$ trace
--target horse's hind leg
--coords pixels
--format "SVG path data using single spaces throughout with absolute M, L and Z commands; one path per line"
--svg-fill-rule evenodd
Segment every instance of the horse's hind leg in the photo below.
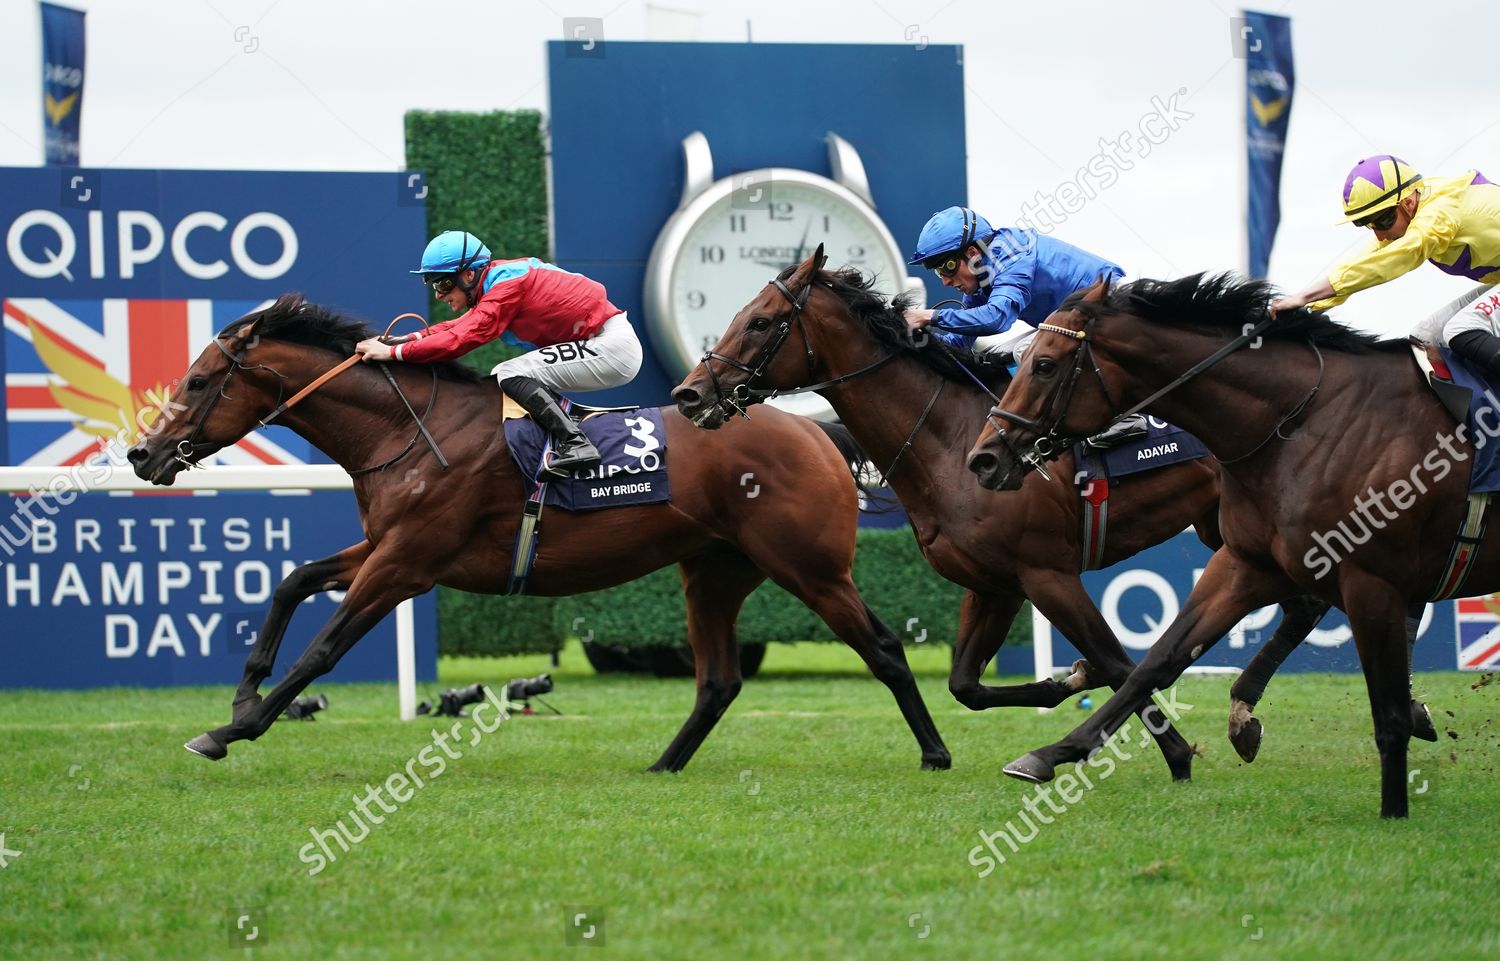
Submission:
M 980 682 L 984 670 L 1002 645 L 1024 599 L 1020 594 L 1007 593 L 983 595 L 966 590 L 962 605 L 949 682 L 949 691 L 958 702 L 975 711 L 1008 706 L 1055 707 L 1076 693 L 1092 686 L 1092 677 L 1082 661 L 1069 678 L 1061 681 L 1050 678 L 1018 685 L 987 686 Z
M 363 541 L 332 556 L 305 564 L 292 571 L 276 589 L 272 603 L 245 664 L 244 675 L 234 698 L 232 716 L 237 720 L 249 713 L 261 702 L 259 686 L 272 673 L 281 642 L 297 605 L 314 593 L 347 589 L 371 552 L 370 541 Z
M 872 672 L 891 692 L 922 750 L 922 769 L 949 769 L 952 760 L 926 707 L 907 662 L 901 640 L 865 605 L 848 573 L 821 576 L 799 569 L 783 573 L 788 579 L 777 578 L 777 583 L 799 598 L 823 620 L 834 633 L 858 653 Z
M 740 691 L 742 683 L 735 623 L 744 600 L 766 576 L 743 555 L 728 548 L 714 549 L 679 563 L 686 596 L 688 638 L 694 657 L 697 694 L 694 708 L 677 735 L 649 771 L 679 771 L 684 767 Z
M 1238 755 L 1248 763 L 1256 758 L 1263 734 L 1263 724 L 1252 715 L 1270 679 L 1293 650 L 1299 646 L 1328 610 L 1331 605 L 1309 595 L 1289 599 L 1281 604 L 1283 616 L 1271 639 L 1257 651 L 1250 663 L 1233 684 L 1230 691 L 1231 707 L 1228 723 L 1228 736 Z
M 1088 595 L 1077 575 L 1032 568 L 1023 571 L 1023 587 L 1033 603 L 1085 655 L 1090 673 L 1118 692 L 1136 667 Z M 1194 750 L 1165 718 L 1153 721 L 1146 714 L 1153 706 L 1147 702 L 1134 709 L 1158 744 L 1174 780 L 1190 780 Z

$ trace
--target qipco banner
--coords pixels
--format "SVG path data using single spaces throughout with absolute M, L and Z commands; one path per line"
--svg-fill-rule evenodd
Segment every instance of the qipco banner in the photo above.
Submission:
M 4 230 L 4 254 L 0 258 L 0 299 L 4 313 L 6 463 L 64 465 L 80 461 L 109 427 L 136 422 L 138 410 L 154 404 L 225 324 L 289 291 L 382 326 L 398 313 L 425 309 L 424 289 L 408 271 L 419 260 L 425 237 L 425 187 L 418 173 L 365 174 L 0 168 L 0 230 Z M 234 463 L 325 461 L 284 428 L 275 427 L 229 450 L 219 460 Z
M 90 476 L 102 448 L 121 450 L 137 440 L 153 411 L 221 327 L 290 291 L 376 325 L 426 304 L 421 284 L 408 273 L 425 243 L 425 188 L 420 175 L 0 168 L 0 300 L 5 320 L 0 355 L 5 375 L 0 437 L 3 463 L 57 469 L 60 476 Z M 264 493 L 41 497 L 28 490 L 0 501 L 0 687 L 233 682 L 277 582 L 297 563 L 330 555 L 362 538 L 352 493 L 338 492 L 289 497 Z M 211 461 L 234 464 L 295 464 L 328 460 L 285 427 L 273 426 L 217 453 Z M 393 618 L 387 618 L 337 671 L 339 679 L 395 677 Z M 322 595 L 306 603 L 284 650 L 283 664 L 334 609 Z M 418 633 L 431 675 L 432 604 L 419 606 Z
M 1084 573 L 1084 585 L 1121 643 L 1138 662 L 1182 609 L 1212 553 L 1189 531 L 1105 570 Z M 1494 669 L 1500 662 L 1500 598 L 1485 597 L 1429 604 L 1425 611 L 1413 657 L 1415 670 Z M 1360 671 L 1359 659 L 1346 616 L 1333 609 L 1284 663 L 1282 671 Z M 1280 621 L 1280 609 L 1272 606 L 1251 613 L 1195 663 L 1200 666 L 1244 668 L 1273 634 Z M 1064 665 L 1081 655 L 1053 628 L 1053 664 Z

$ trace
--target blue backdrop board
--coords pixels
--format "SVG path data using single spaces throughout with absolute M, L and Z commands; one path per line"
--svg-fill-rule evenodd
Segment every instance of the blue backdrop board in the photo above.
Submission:
M 4 464 L 65 468 L 80 464 L 165 394 L 224 324 L 289 290 L 381 325 L 396 313 L 425 309 L 424 292 L 407 271 L 425 242 L 424 190 L 405 174 L 373 174 L 0 168 L 0 226 L 7 240 L 0 270 L 4 325 L 0 356 L 5 373 L 0 450 Z M 0 687 L 236 682 L 246 635 L 258 626 L 268 598 L 262 579 L 274 587 L 289 565 L 326 556 L 361 539 L 352 494 L 339 492 L 295 498 L 258 493 L 122 497 L 92 494 L 42 507 L 25 496 L 7 498 L 0 561 Z M 324 462 L 328 460 L 284 427 L 272 427 L 218 453 L 216 461 L 241 464 Z M 389 617 L 337 672 L 340 679 L 395 677 L 394 626 Z M 435 672 L 435 606 L 429 597 L 418 605 L 419 667 L 429 679 Z M 309 601 L 284 649 L 283 668 L 333 608 L 325 599 Z
M 962 47 L 949 45 L 759 44 L 553 41 L 548 47 L 554 246 L 555 262 L 604 282 L 613 303 L 629 312 L 647 350 L 642 371 L 630 386 L 588 396 L 597 403 L 667 403 L 678 378 L 668 375 L 654 355 L 643 324 L 642 279 L 656 236 L 676 208 L 684 186 L 683 138 L 701 130 L 711 146 L 717 179 L 761 167 L 787 167 L 831 175 L 826 136 L 832 131 L 851 143 L 862 157 L 877 210 L 904 252 L 913 246 L 922 224 L 937 209 L 967 201 Z M 929 278 L 929 297 L 940 300 L 941 285 Z
M 51 517 L 35 508 L 32 535 L 22 545 L 0 540 L 0 687 L 83 688 L 113 685 L 237 684 L 276 585 L 294 566 L 335 553 L 363 538 L 352 493 L 332 491 L 298 495 L 140 496 L 84 495 Z M 341 681 L 394 679 L 396 655 L 393 619 L 388 617 L 346 655 L 327 679 Z M 271 682 L 279 681 L 335 609 L 343 594 L 321 593 L 300 604 L 284 640 Z M 434 681 L 436 674 L 435 603 L 430 593 L 418 599 L 416 607 L 418 677 Z
M 1158 636 L 1178 614 L 1212 553 L 1189 531 L 1103 571 L 1085 572 L 1084 585 L 1128 653 L 1138 662 Z M 1500 603 L 1493 597 L 1428 604 L 1414 654 L 1414 670 L 1492 670 L 1500 665 Z M 1360 671 L 1358 656 L 1346 617 L 1333 609 L 1283 665 L 1281 671 Z M 1272 635 L 1280 619 L 1279 608 L 1267 607 L 1251 614 L 1196 662 L 1199 666 L 1243 668 Z M 1004 648 L 1000 672 L 1031 674 L 1031 648 Z M 1053 664 L 1064 666 L 1081 656 L 1054 628 L 1053 633 Z

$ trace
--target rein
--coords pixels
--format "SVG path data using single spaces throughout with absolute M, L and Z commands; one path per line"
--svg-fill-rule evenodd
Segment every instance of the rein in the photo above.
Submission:
M 199 448 L 211 445 L 197 440 L 219 399 L 227 397 L 226 388 L 236 370 L 268 370 L 278 378 L 278 404 L 272 411 L 257 422 L 263 429 L 325 384 L 360 361 L 360 354 L 352 355 L 322 374 L 283 403 L 285 375 L 264 364 L 248 365 L 244 359 L 249 347 L 245 347 L 237 354 L 229 352 L 219 337 L 215 337 L 213 343 L 230 362 L 216 393 L 199 417 L 189 438 L 179 443 L 174 458 L 188 468 L 202 466 L 192 459 Z M 380 369 L 416 423 L 416 431 L 406 445 L 397 455 L 376 465 L 347 471 L 351 477 L 383 470 L 405 457 L 415 446 L 419 439 L 425 439 L 442 468 L 446 471 L 450 465 L 425 423 L 435 404 L 438 385 L 436 369 L 429 367 L 433 382 L 423 414 L 418 415 L 396 381 L 387 364 L 379 363 Z M 405 318 L 414 318 L 426 324 L 425 318 L 413 313 L 404 313 L 392 319 L 382 336 L 388 336 L 396 323 Z M 251 323 L 241 334 L 242 343 L 250 337 L 255 325 Z
M 1060 430 L 1086 360 L 1099 382 L 1115 422 L 1138 413 L 1256 339 L 1277 320 L 1276 315 L 1268 313 L 1266 317 L 1147 397 L 1123 412 L 1118 412 L 1101 372 L 1093 359 L 1091 344 L 1099 314 L 1094 304 L 1080 304 L 1073 308 L 1089 317 L 1083 330 L 1045 323 L 1038 325 L 1038 329 L 1064 335 L 1080 342 L 1071 369 L 1049 397 L 1049 415 L 1045 421 L 1010 412 L 997 405 L 992 408 L 987 418 L 1001 440 L 1021 463 L 1048 477 L 1040 462 L 1059 453 L 1086 436 L 1065 434 Z M 1269 436 L 1248 453 L 1221 463 L 1231 463 L 1248 458 L 1278 436 L 1287 423 L 1304 413 L 1320 389 L 1324 368 L 1322 353 L 1309 341 L 1318 357 L 1319 371 L 1317 381 L 1305 398 L 1280 420 Z M 1000 421 L 1005 421 L 1030 430 L 1039 435 L 1027 453 L 1016 450 Z

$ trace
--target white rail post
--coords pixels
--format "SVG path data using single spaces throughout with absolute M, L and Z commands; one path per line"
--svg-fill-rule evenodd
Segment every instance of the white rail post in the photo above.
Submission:
M 1050 679 L 1054 672 L 1052 642 L 1052 628 L 1050 622 L 1032 603 L 1032 619 L 1035 679 L 1039 681 Z M 1052 709 L 1039 706 L 1038 713 L 1047 713 Z

